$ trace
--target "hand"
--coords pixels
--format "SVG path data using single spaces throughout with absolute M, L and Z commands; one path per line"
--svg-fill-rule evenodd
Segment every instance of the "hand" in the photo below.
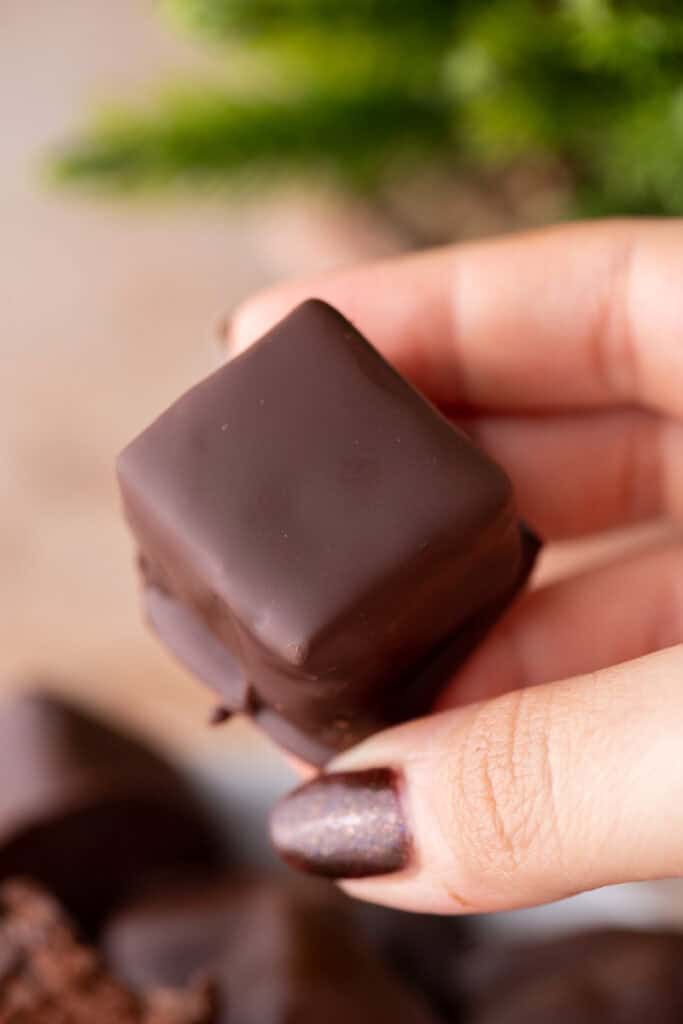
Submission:
M 449 913 L 498 910 L 543 902 L 609 883 L 682 874 L 683 864 L 683 545 L 673 543 L 533 591 L 519 601 L 441 696 L 438 713 L 373 736 L 329 765 L 328 773 L 285 800 L 273 814 L 273 836 L 288 859 L 312 871 L 348 879 L 343 888 L 358 897 L 409 909 Z M 338 306 L 434 403 L 466 423 L 474 438 L 506 468 L 515 484 L 521 514 L 546 540 L 565 538 L 658 517 L 683 518 L 683 222 L 643 221 L 570 226 L 508 239 L 459 246 L 279 288 L 249 301 L 233 320 L 230 343 L 238 351 L 302 299 L 316 295 Z

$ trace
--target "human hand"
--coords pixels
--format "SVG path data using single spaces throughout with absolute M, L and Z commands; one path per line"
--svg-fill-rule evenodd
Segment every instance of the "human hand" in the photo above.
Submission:
M 354 896 L 408 909 L 451 913 L 498 910 L 539 903 L 605 884 L 681 874 L 683 853 L 683 545 L 672 543 L 532 591 L 519 601 L 444 691 L 436 714 L 377 734 L 335 760 L 324 775 L 283 800 L 273 815 L 273 838 L 287 859 L 312 871 L 339 878 Z M 231 323 L 232 351 L 242 349 L 303 298 L 319 296 L 341 309 L 428 397 L 459 422 L 511 474 L 522 516 L 549 541 L 660 517 L 683 518 L 683 221 L 623 221 L 569 226 L 498 241 L 463 245 L 282 287 L 248 301 Z

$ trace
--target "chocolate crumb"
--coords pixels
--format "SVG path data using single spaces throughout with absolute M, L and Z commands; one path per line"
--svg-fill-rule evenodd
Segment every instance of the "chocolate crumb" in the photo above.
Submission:
M 113 1024 L 214 1024 L 210 991 L 204 986 L 181 991 L 155 991 L 145 995 L 133 994 L 109 975 L 95 952 L 79 944 L 66 918 L 57 904 L 42 891 L 28 883 L 11 880 L 0 889 L 0 1020 L 3 1024 Z

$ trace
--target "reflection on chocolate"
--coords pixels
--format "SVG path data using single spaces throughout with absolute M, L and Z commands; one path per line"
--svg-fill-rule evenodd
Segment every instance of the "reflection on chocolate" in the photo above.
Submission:
M 187 866 L 209 866 L 217 856 L 212 830 L 191 798 L 182 779 L 170 765 L 147 747 L 69 704 L 46 695 L 36 694 L 17 698 L 0 708 L 0 879 L 16 875 L 37 879 L 59 898 L 82 927 L 91 932 L 111 908 L 124 899 L 151 874 Z
M 518 526 L 510 483 L 505 474 L 406 382 L 340 314 L 315 299 L 303 304 L 255 345 L 183 396 L 121 453 L 119 475 L 126 513 L 139 545 L 149 623 L 178 658 L 217 692 L 224 707 L 249 713 L 284 746 L 318 765 L 386 724 L 426 711 L 436 691 L 491 625 L 527 578 L 538 543 Z
M 401 1024 L 436 1024 L 436 1019 L 421 997 L 388 971 L 354 931 L 345 902 L 329 886 L 245 879 L 227 882 L 199 883 L 158 892 L 120 912 L 110 924 L 104 938 L 105 952 L 113 969 L 134 987 L 143 988 L 158 984 L 181 986 L 206 976 L 211 981 L 224 1014 L 216 1024 L 288 1024 L 294 1022 Z

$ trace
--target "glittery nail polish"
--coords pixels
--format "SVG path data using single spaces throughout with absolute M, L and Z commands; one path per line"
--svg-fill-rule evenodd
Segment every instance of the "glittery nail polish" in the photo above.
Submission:
M 298 788 L 279 802 L 271 815 L 271 839 L 279 855 L 293 867 L 319 875 L 334 878 L 355 878 L 386 874 L 400 870 L 408 861 L 411 843 L 400 800 L 398 776 L 392 769 L 379 768 L 362 771 L 322 775 Z

